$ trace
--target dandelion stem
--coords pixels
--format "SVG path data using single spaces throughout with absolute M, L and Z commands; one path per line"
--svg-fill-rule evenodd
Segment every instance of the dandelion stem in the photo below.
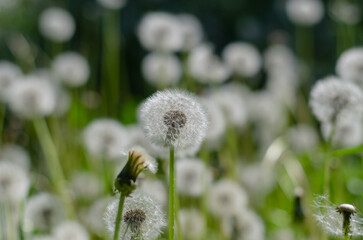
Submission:
M 5 104 L 1 103 L 0 104 L 0 145 L 2 144 L 3 130 L 4 126 L 5 114 Z
M 174 158 L 174 148 L 172 145 L 170 148 L 170 153 L 169 172 L 169 240 L 173 240 L 175 239 L 174 237 L 175 213 L 175 184 L 174 167 L 175 163 Z
M 66 183 L 61 164 L 60 163 L 56 147 L 50 134 L 49 129 L 46 122 L 44 118 L 39 118 L 32 121 L 39 141 L 44 154 L 45 160 L 50 176 L 51 180 L 55 186 L 57 191 L 62 198 L 67 208 L 68 213 L 69 217 L 74 217 L 74 211 L 70 197 L 67 191 Z
M 331 156 L 331 148 L 333 139 L 335 134 L 336 126 L 336 122 L 337 121 L 333 120 L 331 132 L 326 145 L 325 156 L 324 178 L 324 193 L 329 195 L 330 197 L 330 174 Z
M 125 198 L 125 194 L 121 193 L 120 194 L 120 198 L 118 208 L 115 224 L 115 229 L 113 237 L 113 240 L 117 240 L 118 238 L 120 227 L 121 220 L 123 208 Z

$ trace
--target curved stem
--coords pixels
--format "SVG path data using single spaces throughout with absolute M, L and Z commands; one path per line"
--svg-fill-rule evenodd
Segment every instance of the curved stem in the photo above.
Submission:
M 174 167 L 175 163 L 174 156 L 174 147 L 170 146 L 170 153 L 169 172 L 169 240 L 174 240 L 175 235 L 174 231 L 175 219 L 175 179 L 174 172 L 175 174 Z
M 115 223 L 115 229 L 113 237 L 113 240 L 117 240 L 118 238 L 120 227 L 121 220 L 122 216 L 123 207 L 125 198 L 125 195 L 121 193 L 120 194 L 120 198 L 118 208 L 118 210 Z

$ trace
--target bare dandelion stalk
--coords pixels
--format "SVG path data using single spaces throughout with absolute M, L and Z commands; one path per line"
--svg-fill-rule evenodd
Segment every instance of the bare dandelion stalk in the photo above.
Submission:
M 74 211 L 70 197 L 67 191 L 64 174 L 60 163 L 56 147 L 54 143 L 50 133 L 46 122 L 44 118 L 39 118 L 32 121 L 42 149 L 45 156 L 45 159 L 50 176 L 50 177 L 56 188 L 66 205 L 69 217 L 74 217 Z
M 355 214 L 356 212 L 356 210 L 354 206 L 350 204 L 341 204 L 340 206 L 336 207 L 336 210 L 338 213 L 343 215 L 343 220 L 342 229 L 344 234 L 344 238 L 347 239 L 349 239 L 350 227 L 351 220 L 351 216 Z
M 174 240 L 175 232 L 174 233 L 175 217 L 175 172 L 174 168 L 175 166 L 174 151 L 174 147 L 170 145 L 170 153 L 169 172 L 169 240 Z

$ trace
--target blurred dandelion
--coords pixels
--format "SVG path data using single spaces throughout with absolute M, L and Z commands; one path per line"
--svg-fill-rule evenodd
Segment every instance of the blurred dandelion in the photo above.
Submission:
M 103 7 L 108 9 L 117 10 L 122 8 L 127 2 L 126 0 L 97 0 L 98 3 Z
M 9 91 L 13 83 L 17 81 L 22 74 L 20 68 L 16 65 L 10 62 L 6 61 L 0 61 L 0 99 L 1 101 L 5 101 L 8 99 Z
M 79 223 L 75 221 L 66 221 L 57 225 L 53 230 L 53 236 L 58 240 L 71 240 L 69 239 L 76 240 L 89 240 L 90 238 L 89 234 L 88 233 L 84 227 Z
M 319 0 L 288 0 L 286 3 L 286 7 L 287 15 L 291 21 L 295 24 L 305 26 L 311 26 L 316 24 L 322 19 L 324 12 L 324 7 L 321 1 Z
M 336 71 L 339 76 L 344 80 L 347 80 L 355 83 L 361 87 L 362 89 L 363 85 L 363 79 L 362 75 L 363 69 L 363 47 L 353 47 L 343 52 L 339 57 L 336 64 Z
M 182 232 L 182 236 L 186 239 L 191 240 L 198 239 L 202 239 L 204 235 L 205 237 L 206 231 L 206 225 L 205 220 L 203 214 L 198 210 L 193 208 L 191 209 L 184 208 L 186 209 L 180 209 L 178 214 L 180 221 L 180 231 Z

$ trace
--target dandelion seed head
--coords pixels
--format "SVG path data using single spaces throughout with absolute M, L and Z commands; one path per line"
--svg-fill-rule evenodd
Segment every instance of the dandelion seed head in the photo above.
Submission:
M 355 119 L 357 120 L 348 121 L 336 124 L 334 132 L 334 135 L 332 139 L 332 144 L 336 146 L 345 147 L 353 147 L 362 144 L 363 140 L 362 131 L 362 125 L 360 119 Z M 332 132 L 332 124 L 330 123 L 323 123 L 321 126 L 321 131 L 323 136 L 326 141 L 329 139 Z
M 75 22 L 71 14 L 62 8 L 53 7 L 45 10 L 41 14 L 39 20 L 39 29 L 42 35 L 51 40 L 57 42 L 64 42 L 69 40 L 74 35 L 75 29 Z
M 14 82 L 18 80 L 22 73 L 19 67 L 12 63 L 7 61 L 0 61 L 0 100 L 5 102 L 8 98 L 9 92 L 9 90 Z
M 141 43 L 146 49 L 151 50 L 165 51 L 167 52 L 180 50 L 183 44 L 183 40 L 178 21 L 176 17 L 168 13 L 162 12 L 153 12 L 145 15 L 142 19 L 139 25 L 137 34 Z
M 144 77 L 148 82 L 157 87 L 165 87 L 174 85 L 179 82 L 182 74 L 181 64 L 178 58 L 171 54 L 149 53 L 144 59 L 142 63 L 142 70 Z
M 248 202 L 248 198 L 246 193 L 244 189 L 237 183 L 231 180 L 227 179 L 223 179 L 211 185 L 208 198 L 208 205 L 210 210 L 213 215 L 220 217 L 231 217 L 235 215 L 241 208 L 245 208 Z
M 319 0 L 288 0 L 286 4 L 286 10 L 288 18 L 295 24 L 305 26 L 312 26 L 320 22 L 323 17 L 324 13 L 324 8 L 322 2 Z
M 205 235 L 206 231 L 206 226 L 204 218 L 202 214 L 199 210 L 195 209 L 180 209 L 178 215 L 179 218 L 182 235 L 184 238 L 189 240 L 200 239 Z
M 162 206 L 165 206 L 167 202 L 167 191 L 165 186 L 163 182 L 159 180 L 147 179 L 143 179 L 138 182 L 138 189 L 146 195 L 147 195 L 154 199 L 158 203 Z
M 66 221 L 57 225 L 53 230 L 53 234 L 57 240 L 71 240 L 69 239 L 76 240 L 87 240 L 91 239 L 86 229 L 79 223 L 75 221 Z
M 317 82 L 313 87 L 310 94 L 310 106 L 316 118 L 322 122 L 331 122 L 335 120 L 339 123 L 341 121 L 348 121 L 354 119 L 358 119 L 361 117 L 362 109 L 361 103 L 363 99 L 363 95 L 361 90 L 355 85 L 351 83 L 343 81 L 335 77 L 327 77 Z
M 56 102 L 56 91 L 53 85 L 48 81 L 29 76 L 30 77 L 25 77 L 18 81 L 14 83 L 9 91 L 9 105 L 11 110 L 21 117 L 28 119 L 32 119 L 38 117 L 46 116 L 50 114 L 55 110 Z
M 336 64 L 336 71 L 339 76 L 344 80 L 347 80 L 355 83 L 362 88 L 363 86 L 363 47 L 355 47 L 347 50 L 342 53 L 339 57 Z
M 30 169 L 30 157 L 28 153 L 27 153 L 25 149 L 18 145 L 10 143 L 6 143 L 8 144 L 3 144 L 0 149 L 0 160 L 8 161 L 19 166 L 25 170 L 27 170 L 26 171 Z
M 120 157 L 122 152 L 124 152 L 128 146 L 127 133 L 123 125 L 115 120 L 113 119 L 104 118 L 94 120 L 84 129 L 83 136 L 83 140 L 86 147 L 89 152 L 93 155 L 97 157 L 106 157 L 110 159 L 110 160 L 114 160 Z
M 108 9 L 117 10 L 121 9 L 127 2 L 126 0 L 97 0 L 98 3 L 103 7 Z
M 261 56 L 256 48 L 252 44 L 241 42 L 235 42 L 227 45 L 223 51 L 223 58 L 231 70 L 235 73 L 243 77 L 252 77 L 256 75 L 260 71 L 262 63 Z
M 185 51 L 189 51 L 200 43 L 203 38 L 203 30 L 202 26 L 200 22 L 195 16 L 188 14 L 178 14 L 177 17 L 179 22 L 181 34 L 183 39 L 183 44 L 182 49 Z
M 136 232 L 142 239 L 147 240 L 154 239 L 158 237 L 161 233 L 161 229 L 166 225 L 162 211 L 159 205 L 155 203 L 153 199 L 136 191 L 131 196 L 126 198 L 125 200 L 120 229 L 120 240 L 124 237 L 124 239 L 132 239 Z M 108 206 L 105 213 L 104 219 L 106 223 L 107 229 L 112 237 L 114 231 L 118 205 L 119 200 L 113 200 Z
M 27 201 L 25 205 L 24 216 L 24 222 L 32 226 L 33 229 L 38 230 L 46 231 L 51 229 L 65 219 L 65 209 L 63 204 L 61 200 L 55 195 L 48 193 L 39 193 L 39 194 L 31 196 Z
M 26 171 L 20 166 L 8 161 L 0 161 L 0 200 L 4 201 L 8 201 L 12 203 L 18 203 L 25 199 L 29 189 L 30 185 L 30 180 L 28 176 Z
M 140 112 L 140 120 L 146 135 L 153 145 L 161 149 L 168 150 L 170 146 L 174 147 L 176 152 L 181 151 L 197 151 L 200 146 L 202 141 L 206 134 L 208 122 L 204 109 L 195 96 L 187 92 L 179 90 L 167 89 L 169 90 L 159 91 L 147 99 L 141 107 Z
M 90 68 L 85 58 L 79 54 L 75 52 L 64 52 L 59 55 L 53 60 L 52 65 L 52 69 L 55 75 L 66 85 L 70 87 L 78 87 L 84 85 L 88 81 L 90 74 Z

